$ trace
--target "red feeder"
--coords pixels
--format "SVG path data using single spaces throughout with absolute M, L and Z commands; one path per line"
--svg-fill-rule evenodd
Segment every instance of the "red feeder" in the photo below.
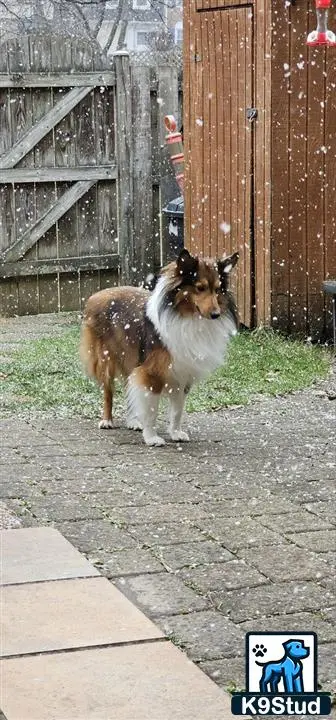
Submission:
M 169 115 L 164 118 L 165 125 L 168 132 L 165 139 L 169 149 L 171 161 L 174 169 L 176 180 L 182 193 L 184 192 L 184 161 L 183 142 L 181 133 L 176 131 L 177 129 L 177 123 L 175 117 L 171 115 Z
M 328 30 L 327 24 L 328 16 L 328 11 L 331 5 L 331 0 L 315 0 L 316 4 L 317 25 L 317 29 L 310 33 L 307 38 L 307 46 L 317 46 L 321 45 L 335 47 L 336 45 L 336 35 L 332 31 Z

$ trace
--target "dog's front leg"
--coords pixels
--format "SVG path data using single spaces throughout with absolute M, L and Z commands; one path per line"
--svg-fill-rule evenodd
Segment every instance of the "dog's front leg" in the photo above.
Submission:
M 294 678 L 294 692 L 299 693 L 303 693 L 304 691 L 302 679 L 302 678 L 300 675 Z
M 142 385 L 137 383 L 136 378 L 131 376 L 129 380 L 127 396 L 129 412 L 136 416 L 143 429 L 143 437 L 146 444 L 152 446 L 160 446 L 165 444 L 165 440 L 158 435 L 156 431 L 156 423 L 159 405 L 160 393 L 155 393 Z
M 283 678 L 284 686 L 285 693 L 289 694 L 294 692 L 294 685 L 293 678 L 292 674 L 285 671 L 283 674 Z
M 187 442 L 189 441 L 189 437 L 187 433 L 181 430 L 181 425 L 186 395 L 184 387 L 177 387 L 172 389 L 169 394 L 170 408 L 170 415 L 169 432 L 170 436 L 173 441 L 182 441 Z

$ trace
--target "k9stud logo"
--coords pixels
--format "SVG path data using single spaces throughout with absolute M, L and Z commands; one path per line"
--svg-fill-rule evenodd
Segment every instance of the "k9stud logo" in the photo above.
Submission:
M 328 693 L 317 693 L 317 635 L 312 632 L 269 632 L 257 633 L 251 632 L 246 635 L 246 693 L 234 693 L 232 699 L 232 714 L 237 715 L 328 715 L 331 711 L 331 701 Z

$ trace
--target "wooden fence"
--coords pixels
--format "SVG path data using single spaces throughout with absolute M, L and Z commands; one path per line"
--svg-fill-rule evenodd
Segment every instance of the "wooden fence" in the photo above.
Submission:
M 173 113 L 181 117 L 181 96 L 177 66 L 172 63 L 139 65 L 124 53 L 118 53 L 111 62 L 101 56 L 98 48 L 80 40 L 30 36 L 5 43 L 0 49 L 0 315 L 28 314 L 82 309 L 87 298 L 97 290 L 118 283 L 138 283 L 161 262 L 163 255 L 161 210 L 167 201 L 179 194 L 164 147 L 163 115 Z

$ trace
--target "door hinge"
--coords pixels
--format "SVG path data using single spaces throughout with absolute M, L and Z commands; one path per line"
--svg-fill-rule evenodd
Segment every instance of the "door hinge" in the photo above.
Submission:
M 247 119 L 250 121 L 248 122 L 252 122 L 257 119 L 258 115 L 258 111 L 257 108 L 251 107 L 249 108 L 247 108 L 246 113 Z

